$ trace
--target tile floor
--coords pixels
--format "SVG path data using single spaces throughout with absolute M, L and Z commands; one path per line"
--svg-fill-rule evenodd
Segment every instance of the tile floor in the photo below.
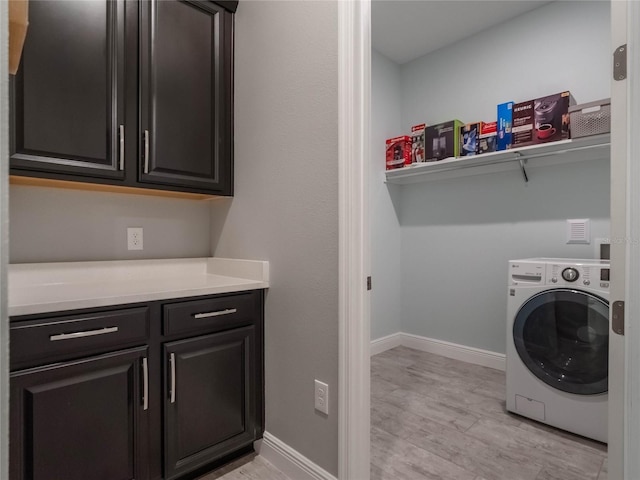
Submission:
M 504 404 L 505 388 L 504 372 L 402 347 L 398 347 L 372 357 L 371 466 L 371 480 L 607 480 L 607 446 L 506 412 Z M 204 476 L 199 480 L 289 480 L 285 475 L 259 456 L 251 455 L 242 458 L 214 473 Z
M 276 468 L 259 455 L 254 454 L 250 454 L 236 460 L 216 471 L 199 478 L 198 480 L 291 480 Z
M 505 412 L 505 377 L 504 372 L 402 347 L 398 347 L 372 357 L 372 411 L 371 415 L 372 431 L 372 480 L 392 479 L 491 480 L 603 480 L 607 478 L 606 445 L 567 433 Z

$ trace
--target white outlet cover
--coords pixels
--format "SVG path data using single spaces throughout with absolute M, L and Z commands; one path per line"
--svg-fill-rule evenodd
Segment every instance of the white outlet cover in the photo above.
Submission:
M 567 244 L 590 244 L 590 219 L 567 219 L 567 232 L 566 236 L 567 240 Z
M 143 250 L 143 227 L 128 227 L 127 230 L 127 246 L 128 250 Z
M 315 405 L 315 409 L 327 415 L 328 415 L 329 411 L 328 397 L 329 393 L 329 389 L 328 384 L 315 379 L 315 386 L 314 393 L 315 399 L 314 403 Z

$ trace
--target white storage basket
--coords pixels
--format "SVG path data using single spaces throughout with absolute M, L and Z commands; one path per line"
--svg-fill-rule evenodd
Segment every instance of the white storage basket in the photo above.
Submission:
M 570 122 L 571 138 L 577 138 L 601 134 L 610 132 L 611 126 L 611 117 L 610 98 L 569 107 Z

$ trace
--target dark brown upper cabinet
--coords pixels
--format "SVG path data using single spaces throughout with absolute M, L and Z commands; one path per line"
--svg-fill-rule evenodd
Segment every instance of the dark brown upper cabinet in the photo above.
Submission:
M 92 2 L 32 0 L 29 8 L 30 24 L 20 69 L 12 82 L 11 175 L 26 176 L 162 190 L 222 195 L 233 195 L 233 2 L 136 0 L 104 0 Z
M 142 10 L 141 61 L 141 96 L 142 162 L 139 179 L 146 183 L 196 187 L 204 190 L 231 191 L 231 163 L 219 161 L 231 156 L 232 143 L 231 106 L 231 45 L 232 15 L 212 2 L 177 2 L 159 1 L 145 4 Z
M 29 27 L 20 68 L 12 83 L 12 104 L 11 167 L 16 169 L 116 179 L 125 179 L 119 148 L 119 127 L 125 123 L 125 88 L 124 67 L 125 49 L 124 26 L 124 1 L 107 2 L 47 1 L 31 1 L 29 7 Z

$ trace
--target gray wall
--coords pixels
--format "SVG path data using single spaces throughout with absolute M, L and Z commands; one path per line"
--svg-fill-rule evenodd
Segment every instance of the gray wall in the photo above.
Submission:
M 607 161 L 529 169 L 530 181 L 526 186 L 519 171 L 402 186 L 399 200 L 392 198 L 399 214 L 401 230 L 402 272 L 401 285 L 402 331 L 497 352 L 505 351 L 506 272 L 508 259 L 536 256 L 594 257 L 594 246 L 565 245 L 565 219 L 570 218 L 592 218 L 592 238 L 609 236 L 609 166 Z M 610 18 L 608 2 L 554 2 L 497 27 L 440 50 L 401 67 L 403 129 L 406 133 L 415 123 L 444 121 L 456 117 L 464 121 L 495 120 L 495 104 L 508 100 L 520 101 L 568 89 L 582 102 L 608 97 L 610 85 Z M 538 42 L 542 35 L 548 44 L 557 46 L 557 51 L 540 59 Z M 501 55 L 491 56 L 486 52 L 501 48 Z M 538 65 L 544 69 L 544 74 L 537 73 Z
M 18 263 L 158 258 L 201 257 L 210 255 L 210 201 L 174 199 L 148 196 L 84 191 L 14 185 L 10 187 L 10 262 Z M 144 251 L 127 251 L 126 227 L 143 227 Z
M 338 374 L 338 113 L 337 2 L 289 1 L 241 1 L 236 16 L 235 73 L 235 168 L 236 196 L 233 200 L 214 205 L 212 215 L 212 246 L 216 256 L 262 259 L 270 261 L 271 280 L 266 303 L 266 430 L 333 474 L 337 473 L 338 451 L 338 415 L 337 406 Z M 314 411 L 314 378 L 328 382 L 330 389 L 328 418 Z
M 610 3 L 600 1 L 556 1 L 488 30 L 402 66 L 401 75 L 403 126 L 406 132 L 413 125 L 426 122 L 432 124 L 456 118 L 465 122 L 496 120 L 496 104 L 508 101 L 523 101 L 567 90 L 571 91 L 578 103 L 609 97 L 611 76 Z M 549 49 L 547 54 L 541 54 L 541 41 Z
M 529 170 L 530 182 L 526 186 L 519 171 L 406 186 L 401 199 L 402 251 L 402 298 L 403 312 L 402 327 L 405 332 L 497 352 L 505 353 L 506 336 L 507 260 L 537 256 L 551 257 L 594 258 L 594 245 L 566 245 L 565 219 L 570 218 L 591 218 L 592 238 L 609 236 L 609 162 L 604 160 Z
M 384 155 L 378 153 L 384 151 L 385 140 L 400 135 L 402 131 L 401 114 L 400 71 L 399 66 L 374 50 L 371 61 L 372 76 L 371 111 L 371 153 L 369 169 L 370 179 L 369 189 L 371 216 L 371 269 L 374 288 L 371 292 L 371 339 L 377 339 L 401 331 L 401 232 L 394 201 L 398 203 L 401 187 L 383 183 L 385 167 Z

